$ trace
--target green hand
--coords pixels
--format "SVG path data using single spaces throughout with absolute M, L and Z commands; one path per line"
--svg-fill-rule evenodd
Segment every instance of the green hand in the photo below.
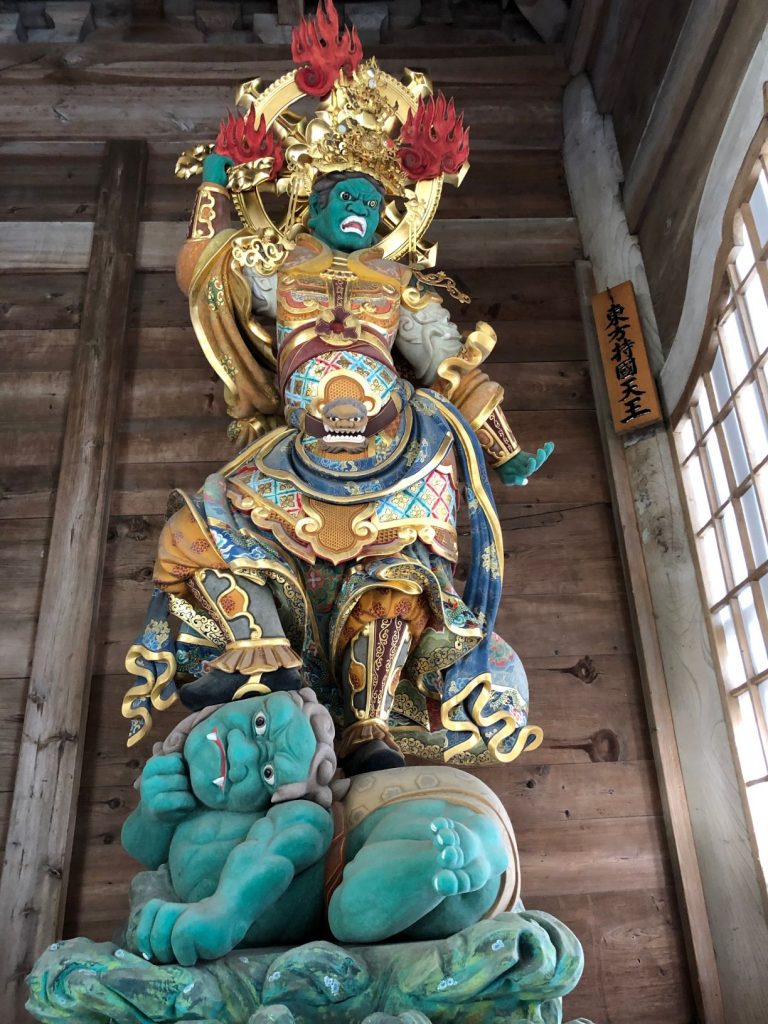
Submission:
M 206 157 L 203 164 L 203 172 L 202 177 L 204 182 L 215 184 L 223 187 L 227 187 L 227 172 L 228 168 L 234 165 L 234 161 L 231 157 L 213 152 Z
M 528 478 L 543 465 L 554 449 L 554 443 L 547 442 L 533 454 L 522 451 L 498 468 L 498 474 L 504 484 L 523 486 L 528 483 Z
M 174 824 L 185 819 L 197 806 L 197 801 L 190 789 L 190 784 L 181 753 L 172 754 L 152 756 L 147 763 L 141 775 L 140 788 L 141 801 L 144 813 L 151 819 L 161 822 Z

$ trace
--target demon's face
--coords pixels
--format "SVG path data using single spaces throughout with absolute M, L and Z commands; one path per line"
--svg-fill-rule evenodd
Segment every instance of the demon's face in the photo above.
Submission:
M 368 411 L 364 403 L 358 399 L 341 397 L 325 403 L 320 410 L 325 434 L 322 440 L 322 448 L 327 451 L 340 452 L 359 452 L 365 450 L 367 443 L 365 432 L 368 421 Z

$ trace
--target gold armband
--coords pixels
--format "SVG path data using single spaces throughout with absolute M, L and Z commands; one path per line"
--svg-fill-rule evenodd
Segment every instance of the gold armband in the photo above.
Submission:
M 195 203 L 189 225 L 188 234 L 188 239 L 193 241 L 208 240 L 212 239 L 217 232 L 230 226 L 229 207 L 229 193 L 227 189 L 214 183 L 204 182 L 198 187 Z
M 494 348 L 497 339 L 494 330 L 487 324 L 479 322 L 467 338 L 463 347 L 457 355 L 444 359 L 436 371 L 440 389 L 463 414 L 476 434 L 493 467 L 497 468 L 516 456 L 521 450 L 501 408 L 504 394 L 502 386 L 492 381 L 479 366 Z
M 512 432 L 505 415 L 499 404 L 490 413 L 481 425 L 476 426 L 475 430 L 480 444 L 487 456 L 493 468 L 498 468 L 520 453 L 521 448 Z

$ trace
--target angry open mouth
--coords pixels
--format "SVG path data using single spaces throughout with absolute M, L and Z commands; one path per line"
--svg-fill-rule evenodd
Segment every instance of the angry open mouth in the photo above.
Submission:
M 351 215 L 342 220 L 340 227 L 342 232 L 347 233 L 355 233 L 362 237 L 365 236 L 367 229 L 366 221 L 361 217 L 355 215 Z

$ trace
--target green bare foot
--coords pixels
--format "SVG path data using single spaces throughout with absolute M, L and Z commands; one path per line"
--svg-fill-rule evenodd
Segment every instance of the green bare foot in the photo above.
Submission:
M 437 861 L 438 869 L 431 880 L 436 891 L 444 896 L 456 895 L 475 891 L 483 887 L 492 875 L 490 865 L 477 836 L 463 824 L 447 818 L 436 818 L 429 824 L 433 835 L 433 844 L 437 851 Z

